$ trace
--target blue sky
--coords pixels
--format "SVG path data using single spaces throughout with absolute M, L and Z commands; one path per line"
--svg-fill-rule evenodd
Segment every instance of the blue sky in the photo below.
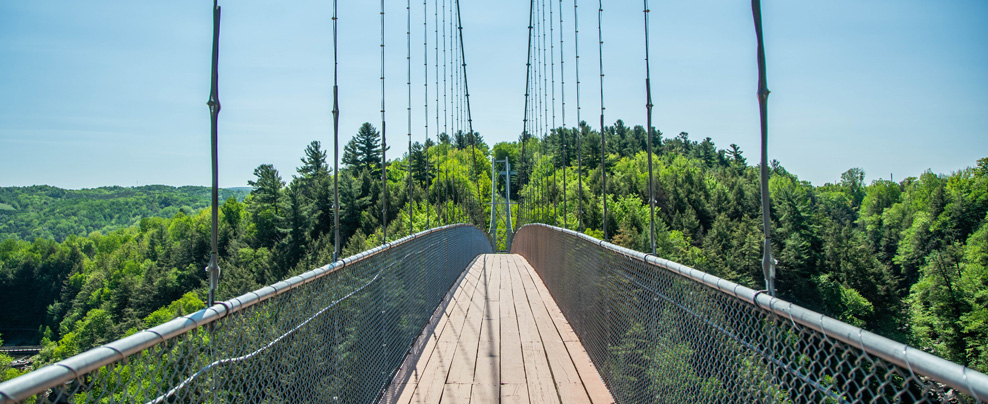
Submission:
M 140 184 L 209 185 L 209 123 L 207 106 L 212 2 L 183 0 L 148 2 L 105 0 L 86 2 L 0 1 L 0 186 L 46 184 L 70 188 Z M 770 155 L 802 178 L 817 184 L 836 181 L 850 167 L 863 167 L 869 179 L 914 176 L 928 169 L 942 174 L 970 166 L 988 151 L 988 2 L 973 0 L 773 1 L 763 1 L 770 90 Z M 315 139 L 332 146 L 331 1 L 223 0 L 220 79 L 220 183 L 224 187 L 244 186 L 258 164 L 273 163 L 287 180 L 294 173 L 306 144 Z M 670 137 L 686 130 L 695 140 L 710 136 L 722 148 L 737 142 L 751 163 L 759 157 L 754 36 L 748 1 L 722 0 L 668 2 L 653 0 L 651 38 L 655 126 Z M 465 0 L 461 3 L 475 127 L 489 143 L 515 139 L 522 128 L 528 1 L 516 0 L 494 2 Z M 379 18 L 377 1 L 341 1 L 340 12 L 341 145 L 367 120 L 380 127 Z M 629 124 L 644 124 L 644 60 L 641 3 L 605 1 L 603 19 L 606 120 L 622 119 Z M 398 156 L 406 150 L 405 2 L 387 0 L 387 101 L 390 156 Z M 580 0 L 582 118 L 597 127 L 600 92 L 597 82 L 596 2 Z M 412 2 L 413 138 L 423 141 L 422 2 Z M 564 0 L 567 125 L 576 124 L 571 0 Z

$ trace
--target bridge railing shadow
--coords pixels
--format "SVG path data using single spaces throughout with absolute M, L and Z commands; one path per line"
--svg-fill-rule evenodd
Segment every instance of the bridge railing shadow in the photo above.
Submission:
M 430 230 L 398 240 L 143 331 L 0 384 L 0 403 L 17 402 L 59 403 L 68 402 L 321 402 L 364 403 L 375 402 L 390 382 L 409 349 L 456 280 L 478 254 L 492 252 L 484 232 L 471 225 L 451 225 Z
M 988 376 L 976 371 L 768 295 L 670 261 L 607 243 L 576 232 L 540 224 L 529 224 L 518 230 L 511 251 L 524 256 L 538 273 L 585 348 L 618 403 L 684 402 L 697 403 L 790 402 L 794 403 L 911 402 L 974 403 L 988 399 Z

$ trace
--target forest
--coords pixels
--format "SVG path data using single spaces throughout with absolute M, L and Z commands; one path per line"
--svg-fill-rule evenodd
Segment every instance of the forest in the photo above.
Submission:
M 143 217 L 171 217 L 180 211 L 189 214 L 210 205 L 211 188 L 194 186 L 173 187 L 162 185 L 151 185 L 136 187 L 125 187 L 115 186 L 90 189 L 72 190 L 43 185 L 24 187 L 0 187 L 0 240 L 15 239 L 30 241 L 39 238 L 51 239 L 62 243 L 69 235 L 86 236 L 95 231 L 103 233 L 134 225 Z M 249 188 L 221 189 L 220 196 L 224 200 L 230 196 L 242 201 L 249 192 Z
M 603 130 L 606 158 L 601 159 L 601 133 L 586 126 L 556 129 L 539 138 L 525 133 L 518 141 L 487 145 L 479 134 L 459 132 L 412 145 L 410 152 L 383 165 L 379 130 L 366 122 L 344 148 L 341 171 L 334 173 L 322 143 L 314 141 L 306 147 L 290 179 L 269 163 L 258 166 L 245 199 L 226 193 L 219 211 L 220 284 L 216 299 L 225 300 L 332 261 L 334 246 L 333 189 L 339 186 L 342 257 L 439 225 L 466 221 L 486 230 L 490 219 L 491 159 L 508 159 L 517 174 L 511 179 L 515 228 L 526 223 L 541 222 L 574 229 L 599 238 L 604 234 L 602 170 L 607 173 L 607 233 L 613 243 L 641 251 L 649 251 L 648 135 L 654 144 L 655 236 L 657 254 L 755 289 L 763 289 L 761 262 L 761 219 L 758 170 L 735 144 L 719 149 L 710 137 L 695 141 L 685 132 L 672 137 L 618 120 Z M 782 298 L 984 372 L 988 371 L 988 186 L 988 157 L 949 175 L 927 171 L 898 181 L 876 180 L 866 184 L 863 170 L 851 167 L 836 182 L 815 186 L 773 161 L 770 168 L 772 243 L 778 263 L 777 290 Z M 0 191 L 0 206 L 27 218 L 4 222 L 0 250 L 0 329 L 37 329 L 42 349 L 32 366 L 36 368 L 205 307 L 210 236 L 210 210 L 178 197 L 169 200 L 138 188 L 106 188 L 106 193 L 131 191 L 134 202 L 115 205 L 96 196 L 66 198 L 51 186 Z M 19 374 L 10 368 L 2 379 Z M 503 183 L 494 190 L 503 196 Z

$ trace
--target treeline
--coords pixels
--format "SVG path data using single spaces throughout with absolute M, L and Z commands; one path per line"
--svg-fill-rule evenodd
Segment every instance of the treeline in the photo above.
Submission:
M 340 232 L 343 240 L 341 257 L 355 254 L 384 242 L 382 209 L 387 208 L 389 241 L 442 224 L 471 221 L 479 223 L 489 192 L 489 170 L 485 194 L 477 196 L 471 167 L 482 167 L 484 148 L 462 148 L 464 134 L 441 135 L 441 144 L 429 143 L 428 158 L 423 145 L 415 145 L 410 165 L 424 169 L 427 158 L 432 174 L 413 178 L 410 199 L 408 160 L 394 160 L 387 165 L 388 191 L 385 205 L 380 179 L 382 174 L 380 133 L 367 123 L 344 151 L 343 161 L 347 162 L 337 179 L 330 172 L 323 147 L 315 141 L 305 149 L 303 159 L 288 182 L 273 165 L 263 164 L 255 169 L 251 192 L 242 202 L 231 196 L 222 202 L 219 212 L 219 242 L 221 278 L 217 299 L 226 300 L 332 261 L 334 240 L 333 193 L 334 181 L 338 180 L 340 195 Z M 10 237 L 0 244 L 0 329 L 38 329 L 43 349 L 34 362 L 34 368 L 83 352 L 88 349 L 204 307 L 208 283 L 204 269 L 210 253 L 210 210 L 206 208 L 197 211 L 179 210 L 170 218 L 144 217 L 133 226 L 87 236 L 69 235 L 62 242 L 40 237 L 30 241 Z M 69 222 L 71 217 L 53 217 Z M 423 203 L 428 193 L 431 204 Z
M 226 198 L 219 211 L 220 284 L 217 299 L 228 299 L 331 261 L 334 249 L 334 185 L 339 183 L 341 256 L 347 256 L 418 231 L 448 223 L 467 222 L 486 230 L 490 218 L 491 158 L 511 160 L 515 228 L 528 222 L 545 222 L 603 237 L 600 133 L 585 126 L 553 130 L 542 139 L 525 134 L 523 142 L 502 142 L 489 147 L 479 135 L 459 132 L 420 144 L 382 167 L 379 131 L 365 123 L 343 150 L 341 171 L 334 176 L 321 143 L 311 142 L 289 180 L 271 164 L 257 166 L 247 199 Z M 771 169 L 773 243 L 779 263 L 779 296 L 983 371 L 988 370 L 988 251 L 988 159 L 981 159 L 976 167 L 947 175 L 927 173 L 895 183 L 881 180 L 865 185 L 862 170 L 850 169 L 837 183 L 814 187 L 773 162 Z M 58 360 L 204 306 L 210 238 L 210 211 L 178 211 L 169 218 L 143 217 L 137 225 L 87 236 L 68 235 L 64 241 L 7 239 L 0 247 L 0 328 L 39 328 L 44 340 L 35 366 Z M 751 166 L 737 145 L 719 150 L 710 138 L 692 140 L 686 132 L 667 139 L 653 129 L 656 206 L 656 244 L 659 255 L 761 290 L 761 218 L 757 167 Z M 649 250 L 648 178 L 645 129 L 618 122 L 605 129 L 609 236 L 614 243 L 642 251 Z M 496 192 L 502 195 L 504 184 L 499 180 Z
M 988 158 L 983 158 L 973 167 L 946 175 L 929 172 L 897 182 L 878 180 L 866 185 L 862 169 L 848 169 L 837 182 L 815 187 L 773 161 L 770 168 L 772 243 L 778 263 L 777 290 L 782 298 L 974 368 L 988 372 Z M 691 140 L 686 132 L 667 139 L 653 129 L 656 218 L 656 250 L 659 255 L 758 290 L 765 288 L 761 266 L 762 234 L 758 167 L 750 165 L 736 144 L 719 150 L 710 138 Z M 528 140 L 520 193 L 523 203 L 521 222 L 535 221 L 581 229 L 596 237 L 603 237 L 600 134 L 585 127 L 554 130 L 542 139 Z M 640 126 L 629 128 L 620 121 L 605 129 L 608 211 L 607 228 L 611 242 L 640 251 L 650 251 L 646 131 Z M 497 144 L 494 151 L 520 161 L 520 146 L 513 144 Z M 562 167 L 568 168 L 564 199 Z M 578 177 L 574 168 L 582 164 L 584 176 Z
M 77 190 L 70 190 L 44 185 L 25 187 L 0 187 L 0 241 L 12 238 L 30 241 L 41 237 L 61 242 L 71 235 L 84 236 L 95 231 L 103 233 L 134 225 L 143 217 L 171 217 L 181 211 L 189 215 L 210 204 L 211 188 L 194 186 L 175 187 L 160 185 L 152 185 L 136 187 L 124 187 L 116 186 Z M 241 201 L 250 190 L 244 189 L 224 189 L 219 193 L 222 199 L 233 197 Z

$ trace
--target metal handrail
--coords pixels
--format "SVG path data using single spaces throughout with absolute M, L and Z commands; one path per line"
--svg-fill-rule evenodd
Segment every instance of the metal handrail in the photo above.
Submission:
M 278 296 L 297 289 L 307 284 L 372 257 L 435 233 L 448 231 L 462 227 L 469 227 L 476 231 L 477 238 L 486 240 L 482 230 L 467 224 L 453 224 L 427 230 L 380 246 L 245 294 L 151 328 L 66 359 L 0 384 L 0 403 L 22 401 L 53 388 L 76 380 L 103 367 L 125 362 L 126 358 L 200 328 L 212 325 L 226 317 Z M 379 276 L 374 276 L 367 284 L 332 303 L 338 303 L 377 280 Z M 168 393 L 155 399 L 159 401 L 172 394 Z M 182 384 L 194 379 L 197 375 L 191 375 Z M 482 252 L 490 252 L 488 244 L 486 248 L 481 247 Z M 289 333 L 299 328 L 295 327 Z
M 911 374 L 927 378 L 947 386 L 980 402 L 988 398 L 988 375 L 909 346 L 889 339 L 786 301 L 684 265 L 649 254 L 636 251 L 606 242 L 578 232 L 542 224 L 527 224 L 518 230 L 512 252 L 522 254 L 546 280 L 539 263 L 545 259 L 545 266 L 561 265 L 558 254 L 580 254 L 577 244 L 589 245 L 624 256 L 628 261 L 641 263 L 646 269 L 666 271 L 740 301 L 746 303 L 754 308 L 799 326 L 822 334 L 822 339 L 833 339 L 860 350 L 866 355 L 881 359 L 907 370 Z M 552 233 L 579 240 L 573 245 L 553 238 Z M 549 290 L 559 303 L 559 291 L 550 286 Z M 615 266 L 626 265 L 611 260 Z M 550 248 L 546 243 L 554 243 Z M 605 264 L 602 271 L 608 270 Z M 554 273 L 548 276 L 558 276 Z

